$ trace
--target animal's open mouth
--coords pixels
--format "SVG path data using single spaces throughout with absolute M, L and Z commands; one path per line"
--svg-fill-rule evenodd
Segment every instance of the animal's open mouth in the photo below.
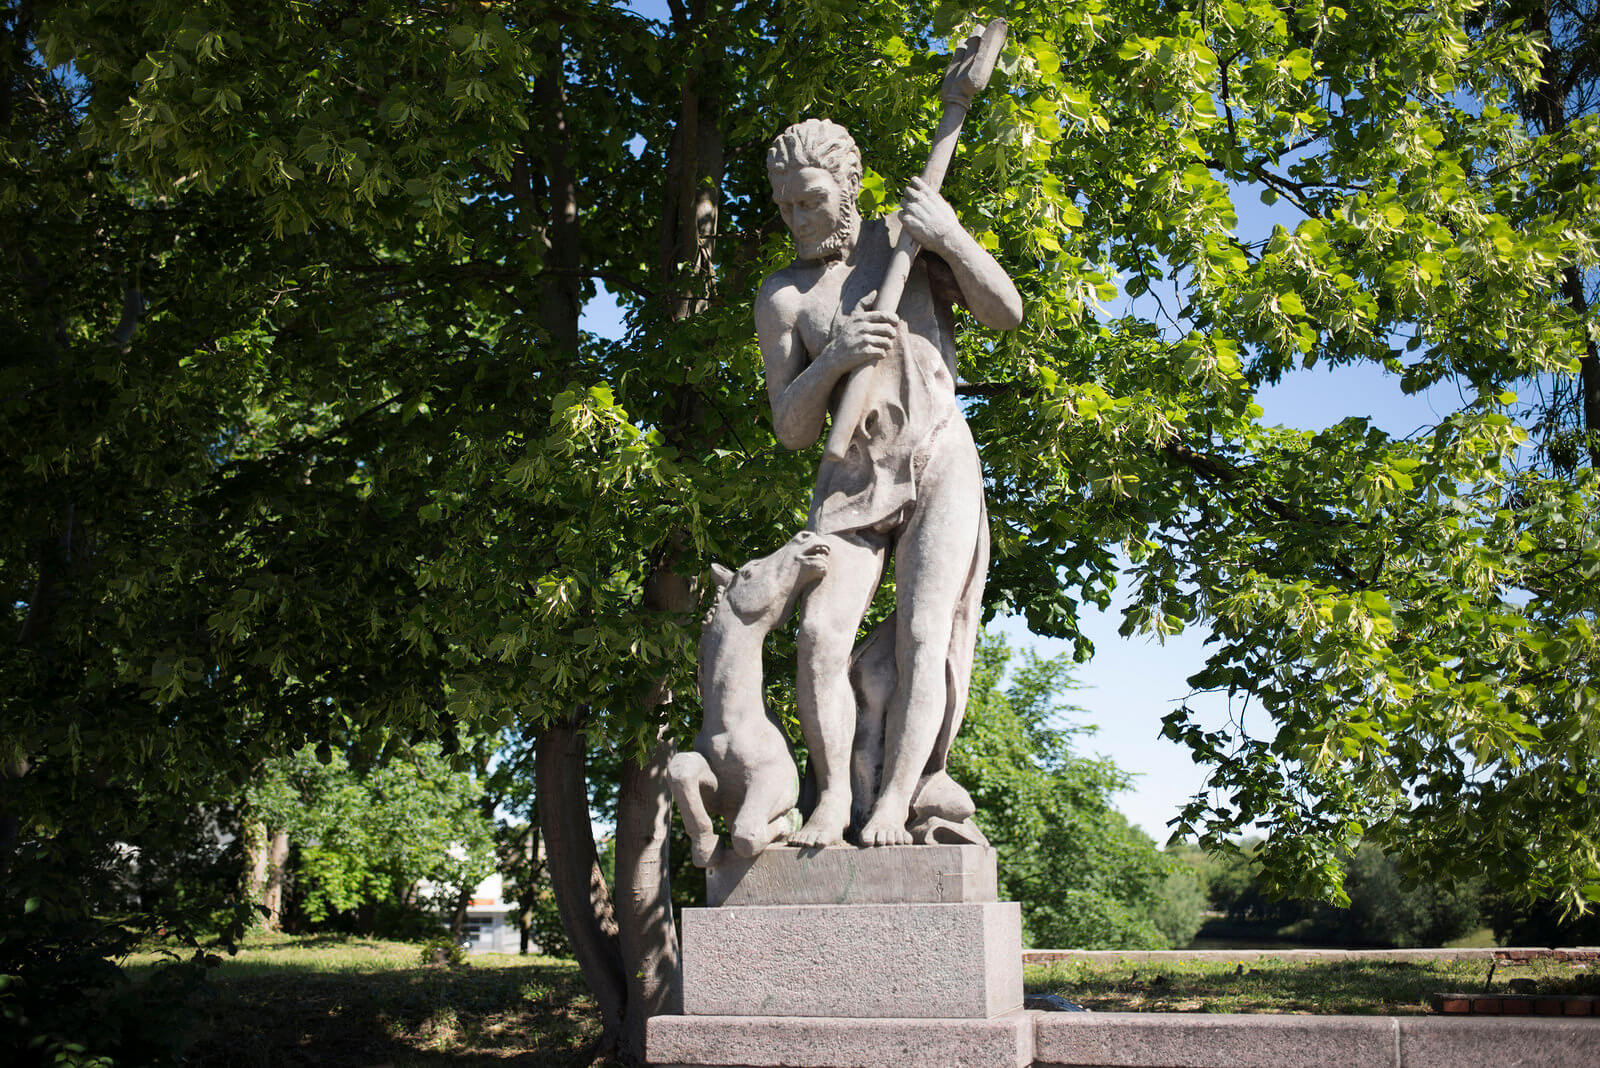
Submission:
M 821 571 L 825 571 L 830 555 L 830 546 L 826 541 L 818 540 L 800 550 L 799 556 L 800 560 L 805 567 Z

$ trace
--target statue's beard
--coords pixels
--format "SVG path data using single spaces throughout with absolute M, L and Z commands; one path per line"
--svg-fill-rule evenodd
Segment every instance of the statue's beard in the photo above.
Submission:
M 842 205 L 839 223 L 830 234 L 819 241 L 800 248 L 800 258 L 811 261 L 840 259 L 848 256 L 854 245 L 858 229 L 859 215 L 853 196 L 846 196 Z

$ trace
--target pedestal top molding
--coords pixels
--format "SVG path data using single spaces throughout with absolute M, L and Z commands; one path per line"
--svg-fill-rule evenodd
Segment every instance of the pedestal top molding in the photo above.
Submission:
M 715 865 L 707 869 L 707 901 L 710 906 L 833 905 L 905 903 L 984 903 L 997 901 L 996 854 L 994 848 L 972 845 L 860 848 L 849 845 L 807 849 L 777 845 L 750 859 L 725 852 Z

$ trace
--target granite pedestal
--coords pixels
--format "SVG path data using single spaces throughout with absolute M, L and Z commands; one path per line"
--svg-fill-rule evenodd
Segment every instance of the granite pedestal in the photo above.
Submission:
M 708 872 L 708 898 L 721 906 L 685 910 L 681 923 L 684 1015 L 650 1020 L 647 1047 L 651 1064 L 815 1068 L 916 1064 L 1011 1068 L 1032 1063 L 1034 1034 L 1022 1007 L 1020 909 L 1016 902 L 996 902 L 995 853 L 982 846 L 920 846 L 867 849 L 843 846 L 820 849 L 771 848 L 753 860 L 727 860 Z
M 997 871 L 993 849 L 967 845 L 926 845 L 913 848 L 861 849 L 847 845 L 805 850 L 775 845 L 752 859 L 727 852 L 707 871 L 707 901 L 710 906 L 755 906 L 997 902 Z

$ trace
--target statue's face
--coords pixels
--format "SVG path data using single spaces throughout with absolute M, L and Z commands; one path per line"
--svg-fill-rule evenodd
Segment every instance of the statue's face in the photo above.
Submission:
M 858 220 L 851 191 L 842 187 L 830 170 L 818 167 L 804 167 L 773 176 L 773 198 L 796 243 L 799 258 L 807 261 L 825 259 L 848 253 L 855 241 Z

